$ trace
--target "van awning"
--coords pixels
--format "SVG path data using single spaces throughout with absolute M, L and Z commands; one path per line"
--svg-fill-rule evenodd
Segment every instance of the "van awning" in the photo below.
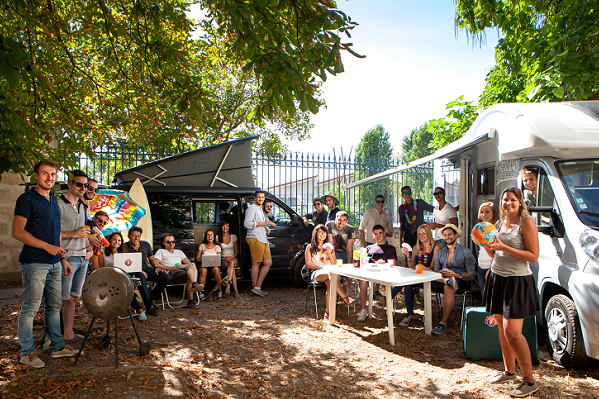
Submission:
M 480 143 L 492 138 L 494 138 L 496 133 L 494 129 L 490 131 L 474 137 L 463 137 L 438 150 L 434 153 L 430 155 L 408 163 L 400 165 L 396 167 L 380 173 L 358 181 L 347 184 L 344 186 L 344 190 L 348 190 L 361 185 L 373 182 L 400 172 L 426 163 L 441 158 L 448 158 L 455 154 L 469 149 Z
M 119 172 L 115 175 L 113 183 L 119 186 L 131 186 L 138 177 L 146 188 L 154 186 L 187 187 L 255 187 L 255 183 L 252 171 L 252 151 L 251 147 L 252 141 L 258 136 L 252 136 L 245 138 L 238 139 L 172 156 L 151 162 Z

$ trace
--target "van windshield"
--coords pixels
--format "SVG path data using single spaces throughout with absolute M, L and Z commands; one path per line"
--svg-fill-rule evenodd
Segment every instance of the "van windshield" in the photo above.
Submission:
M 599 228 L 599 159 L 586 159 L 582 160 L 576 160 L 560 161 L 556 163 L 556 167 L 573 206 L 582 222 L 590 227 Z

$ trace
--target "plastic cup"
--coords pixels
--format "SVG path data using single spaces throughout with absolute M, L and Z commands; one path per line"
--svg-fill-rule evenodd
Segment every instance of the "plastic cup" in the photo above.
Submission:
M 90 226 L 86 225 L 85 225 L 81 227 L 83 228 L 82 229 L 85 231 L 86 235 L 89 235 L 90 233 Z
M 395 262 L 393 259 L 388 259 L 387 262 L 388 267 L 393 267 Z
M 422 274 L 423 272 L 423 265 L 421 264 L 417 264 L 416 267 L 416 273 L 418 274 Z
M 225 257 L 226 261 L 230 261 L 231 257 L 230 255 L 226 255 Z
M 343 263 L 344 262 L 340 259 L 337 259 L 337 266 L 341 267 Z

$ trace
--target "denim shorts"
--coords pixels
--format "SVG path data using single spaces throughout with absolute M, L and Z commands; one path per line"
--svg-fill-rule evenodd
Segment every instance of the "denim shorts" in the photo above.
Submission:
M 86 278 L 88 261 L 84 256 L 74 256 L 65 258 L 72 268 L 72 273 L 68 276 L 64 276 L 63 272 L 61 280 L 62 282 L 61 299 L 65 301 L 71 298 L 71 296 L 81 298 L 82 288 Z

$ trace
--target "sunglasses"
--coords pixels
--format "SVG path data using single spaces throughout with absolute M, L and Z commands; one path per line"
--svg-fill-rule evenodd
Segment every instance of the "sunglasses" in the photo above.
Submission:
M 100 224 L 102 225 L 106 225 L 110 222 L 109 221 L 105 221 L 101 219 L 97 218 L 96 217 L 96 221 Z
M 89 186 L 87 190 L 91 192 L 93 192 L 98 193 L 99 189 L 100 188 L 96 187 L 95 188 L 91 186 Z
M 169 240 L 164 242 L 167 244 L 173 244 L 176 242 L 173 240 Z
M 79 188 L 86 188 L 86 189 L 88 188 L 88 184 L 87 183 L 75 182 L 75 185 Z
M 434 192 L 433 195 L 436 196 L 443 194 L 445 193 L 441 191 L 437 192 Z
M 402 192 L 402 196 L 412 195 L 412 192 L 410 191 L 406 192 Z
M 375 202 L 378 204 L 385 203 L 385 200 L 376 200 Z
M 266 205 L 268 206 L 265 206 L 266 209 L 272 209 L 272 206 Z
M 322 204 L 320 203 L 314 203 L 313 205 L 314 207 L 318 206 L 322 206 Z

